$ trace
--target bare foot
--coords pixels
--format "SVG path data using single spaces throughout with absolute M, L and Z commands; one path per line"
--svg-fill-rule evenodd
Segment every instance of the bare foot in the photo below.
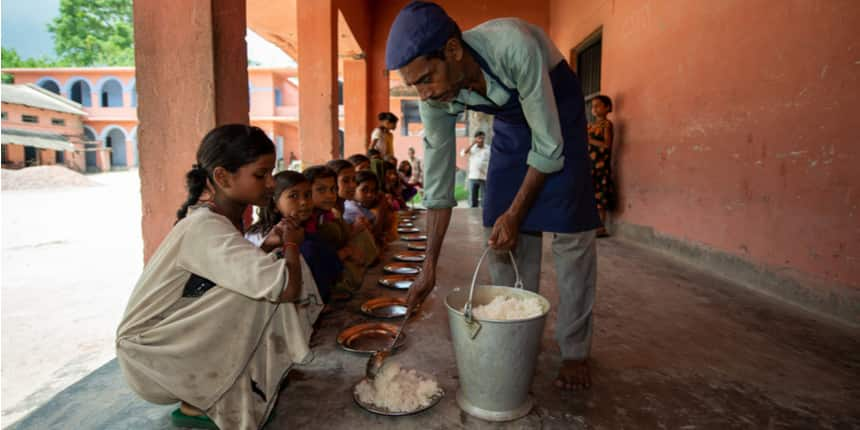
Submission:
M 591 386 L 590 370 L 587 360 L 563 360 L 558 376 L 554 383 L 555 386 L 563 390 L 574 391 L 579 391 L 587 389 Z
M 203 411 L 191 405 L 181 401 L 180 408 L 180 412 L 187 416 L 201 416 L 205 415 Z

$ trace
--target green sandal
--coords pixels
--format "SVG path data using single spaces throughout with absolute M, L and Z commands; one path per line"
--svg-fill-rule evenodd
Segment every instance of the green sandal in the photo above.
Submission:
M 178 407 L 171 415 L 171 420 L 174 426 L 199 429 L 219 430 L 217 426 L 207 415 L 193 416 L 185 415 Z M 273 410 L 269 415 L 264 425 L 265 426 L 271 423 L 275 415 Z
M 187 415 L 181 412 L 181 411 L 178 407 L 171 415 L 171 420 L 174 426 L 179 427 L 183 427 L 199 429 L 207 429 L 218 430 L 217 426 L 207 415 L 191 416 Z

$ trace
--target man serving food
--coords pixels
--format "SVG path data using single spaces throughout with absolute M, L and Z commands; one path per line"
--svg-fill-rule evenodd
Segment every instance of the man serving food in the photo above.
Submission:
M 590 387 L 588 361 L 592 332 L 592 317 L 596 280 L 595 230 L 600 226 L 590 174 L 583 95 L 578 78 L 542 29 L 516 18 L 493 19 L 463 32 L 439 5 L 426 2 L 412 2 L 399 13 L 392 26 L 386 46 L 386 69 L 399 71 L 405 83 L 416 88 L 421 98 L 420 113 L 425 129 L 425 190 L 424 203 L 428 209 L 427 227 L 428 247 L 423 269 L 410 290 L 409 306 L 418 306 L 435 286 L 437 261 L 455 202 L 454 196 L 455 162 L 455 125 L 458 114 L 468 109 L 494 115 L 494 133 L 483 201 L 483 219 L 489 246 L 498 251 L 513 250 L 526 288 L 536 292 L 539 287 L 543 232 L 550 233 L 560 296 L 556 334 L 563 360 L 556 383 L 559 388 L 570 390 Z M 505 251 L 490 256 L 490 271 L 494 285 L 513 285 L 515 272 Z

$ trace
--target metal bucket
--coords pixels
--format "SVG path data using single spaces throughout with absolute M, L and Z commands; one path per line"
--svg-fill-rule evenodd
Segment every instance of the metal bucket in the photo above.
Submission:
M 533 406 L 533 400 L 528 393 L 532 382 L 539 352 L 545 320 L 550 308 L 549 302 L 538 294 L 524 290 L 515 261 L 516 282 L 514 287 L 490 286 L 475 287 L 478 271 L 489 250 L 489 247 L 480 258 L 473 277 L 471 287 L 468 291 L 456 288 L 447 296 L 446 303 L 457 363 L 460 385 L 457 395 L 457 402 L 462 410 L 475 417 L 489 421 L 511 421 L 527 415 Z M 537 297 L 541 302 L 544 312 L 539 316 L 523 320 L 477 320 L 472 317 L 472 306 L 487 304 L 497 296 L 525 298 Z

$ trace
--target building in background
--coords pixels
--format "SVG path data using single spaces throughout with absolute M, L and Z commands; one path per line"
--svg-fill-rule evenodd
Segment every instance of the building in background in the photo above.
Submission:
M 3 117 L 3 167 L 11 168 L 42 164 L 63 164 L 80 171 L 94 172 L 138 166 L 137 111 L 137 95 L 134 67 L 95 67 L 90 68 L 15 68 L 2 70 L 15 78 L 15 94 L 32 94 L 29 98 L 55 104 L 56 110 L 66 105 L 80 118 L 76 121 L 67 120 L 66 128 L 52 124 L 48 114 L 42 114 L 39 123 L 20 123 L 21 109 L 9 107 L 9 118 Z M 289 79 L 297 76 L 295 68 L 249 67 L 248 72 L 251 124 L 262 128 L 276 144 L 278 159 L 288 163 L 290 152 L 301 158 L 298 142 L 298 86 Z M 7 148 L 7 128 L 23 128 L 23 129 L 74 137 L 75 150 L 64 146 L 70 154 L 80 153 L 80 162 L 74 162 L 71 155 L 69 161 L 60 156 L 61 163 L 47 156 L 25 158 L 24 146 Z M 4 84 L 3 111 L 7 113 L 6 88 Z M 170 102 L 170 94 L 164 94 L 165 105 Z M 5 162 L 7 151 L 10 155 L 10 163 Z M 193 113 L 189 112 L 188 117 L 193 119 Z
M 90 160 L 94 166 L 105 167 L 105 159 L 101 156 L 105 151 L 94 150 L 87 152 L 87 148 L 91 143 L 84 134 L 84 124 L 88 115 L 80 105 L 33 84 L 14 85 L 2 84 L 2 168 L 19 168 L 37 165 L 64 165 L 82 172 Z

